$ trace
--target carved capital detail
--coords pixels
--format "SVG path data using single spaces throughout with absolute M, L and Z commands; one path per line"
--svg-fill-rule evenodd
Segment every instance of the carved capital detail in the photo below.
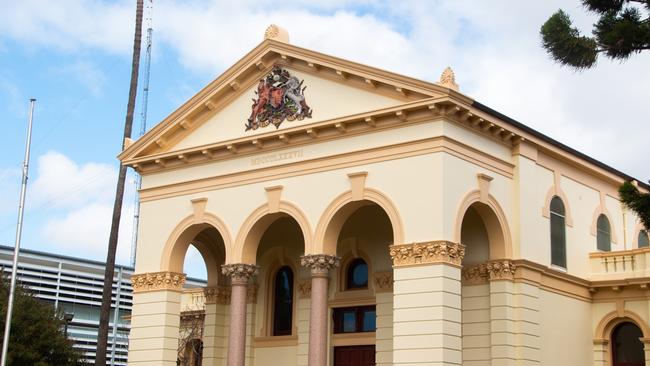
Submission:
M 329 270 L 340 266 L 340 257 L 331 255 L 321 254 L 313 254 L 311 255 L 305 255 L 300 257 L 302 266 L 309 267 L 312 271 L 312 275 L 317 274 L 326 274 Z
M 231 278 L 232 284 L 247 284 L 248 280 L 256 274 L 259 267 L 255 265 L 251 264 L 227 264 L 222 266 L 222 273 L 226 276 Z
M 488 281 L 488 276 L 487 267 L 486 263 L 482 263 L 476 265 L 464 266 L 461 272 L 461 279 L 463 284 L 471 285 L 486 284 Z
M 390 255 L 394 266 L 400 266 L 426 264 L 439 263 L 447 263 L 455 265 L 460 265 L 465 253 L 465 246 L 461 244 L 447 241 L 433 241 L 435 242 L 415 243 L 411 244 L 395 245 L 390 246 Z
M 203 289 L 206 304 L 220 304 L 225 305 L 230 303 L 231 289 L 227 286 L 218 286 L 216 287 L 207 287 Z
M 496 260 L 465 267 L 462 270 L 462 282 L 467 285 L 478 284 L 483 284 L 495 280 L 513 280 L 517 266 L 510 260 Z
M 375 293 L 392 292 L 393 290 L 393 275 L 392 271 L 390 272 L 376 272 L 373 277 Z
M 131 281 L 134 294 L 135 293 L 148 291 L 169 290 L 181 290 L 185 282 L 186 276 L 184 273 L 169 272 L 166 271 L 162 272 L 154 272 L 131 275 Z
M 508 260 L 500 260 L 494 261 L 487 262 L 486 266 L 489 280 L 513 280 L 515 275 L 516 265 L 512 261 Z
M 310 298 L 311 292 L 311 279 L 303 279 L 298 282 L 298 290 L 299 298 Z

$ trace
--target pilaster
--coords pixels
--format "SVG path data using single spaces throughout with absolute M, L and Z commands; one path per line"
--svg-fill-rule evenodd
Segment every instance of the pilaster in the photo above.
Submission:
M 465 250 L 463 245 L 446 241 L 432 242 L 390 246 L 390 254 L 394 265 L 393 316 L 393 365 L 425 364 L 430 365 L 462 365 L 461 326 L 461 277 L 460 266 Z
M 128 365 L 162 365 L 175 366 L 177 357 L 180 317 L 180 307 L 182 287 L 185 281 L 185 275 L 181 273 L 169 272 L 154 272 L 148 273 L 134 274 L 131 278 L 133 290 L 133 302 L 131 322 L 131 329 L 129 337 L 129 350 Z

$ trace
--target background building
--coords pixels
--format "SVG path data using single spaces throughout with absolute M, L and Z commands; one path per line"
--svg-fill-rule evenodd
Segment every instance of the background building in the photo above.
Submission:
M 74 342 L 76 348 L 82 350 L 85 361 L 92 365 L 95 359 L 105 264 L 100 262 L 31 250 L 21 249 L 18 268 L 18 281 L 30 288 L 38 298 L 60 308 L 66 313 L 75 314 L 68 326 L 68 335 Z M 112 307 L 109 328 L 107 360 L 112 365 L 126 365 L 128 348 L 129 322 L 132 305 L 132 290 L 131 283 L 132 267 L 116 265 L 113 287 Z M 13 256 L 13 247 L 0 245 L 0 268 L 6 275 L 11 276 Z M 200 286 L 205 284 L 198 280 L 190 280 L 189 285 Z

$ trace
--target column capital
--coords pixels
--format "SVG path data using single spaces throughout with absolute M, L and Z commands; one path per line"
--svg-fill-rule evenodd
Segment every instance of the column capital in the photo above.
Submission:
M 505 259 L 501 260 L 490 261 L 474 265 L 464 266 L 462 270 L 462 282 L 468 284 L 483 284 L 489 281 L 504 280 L 514 280 L 515 273 L 517 266 L 513 261 Z
M 226 264 L 221 266 L 222 268 L 222 274 L 223 274 L 231 278 L 231 284 L 236 285 L 247 284 L 249 279 L 256 274 L 259 267 L 255 265 L 251 264 Z
M 312 254 L 308 255 L 300 256 L 301 265 L 307 267 L 311 268 L 312 275 L 326 275 L 330 269 L 338 267 L 340 264 L 340 257 L 334 255 L 320 254 Z
M 459 243 L 441 240 L 437 241 L 397 245 L 390 246 L 390 255 L 395 267 L 401 266 L 427 264 L 440 263 L 445 263 L 460 266 L 465 253 L 465 246 Z
M 163 271 L 159 272 L 150 272 L 131 275 L 131 282 L 134 293 L 149 291 L 172 290 L 180 291 L 185 283 L 186 276 L 184 273 L 180 273 L 167 271 Z

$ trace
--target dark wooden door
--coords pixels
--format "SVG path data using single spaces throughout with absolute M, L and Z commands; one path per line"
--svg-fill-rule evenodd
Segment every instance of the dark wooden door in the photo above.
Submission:
M 375 366 L 375 345 L 364 345 L 362 346 L 356 346 L 334 347 L 334 366 Z

